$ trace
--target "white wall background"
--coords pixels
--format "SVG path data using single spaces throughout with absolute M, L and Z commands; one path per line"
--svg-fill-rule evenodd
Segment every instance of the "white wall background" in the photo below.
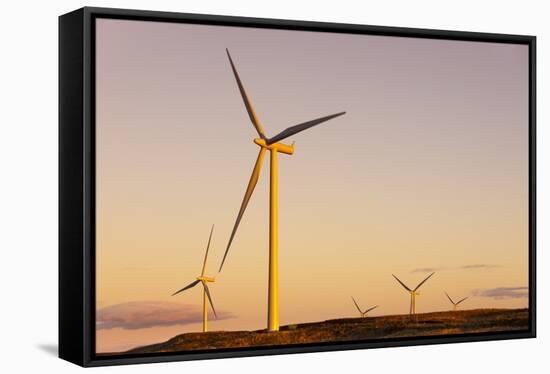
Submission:
M 265 2 L 248 0 L 120 1 L 12 1 L 3 3 L 0 24 L 0 282 L 0 370 L 7 373 L 42 371 L 64 373 L 76 371 L 77 367 L 57 358 L 57 60 L 57 16 L 85 5 L 184 12 L 381 25 L 537 35 L 538 41 L 538 336 L 536 340 L 506 341 L 324 353 L 117 367 L 95 369 L 94 372 L 210 372 L 239 373 L 311 372 L 330 373 L 353 368 L 362 372 L 381 372 L 462 373 L 466 371 L 502 373 L 516 373 L 549 366 L 545 353 L 549 350 L 548 297 L 544 295 L 550 276 L 548 257 L 544 252 L 550 220 L 550 200 L 545 192 L 550 189 L 550 131 L 547 126 L 550 78 L 545 67 L 550 65 L 550 27 L 544 1 L 479 1 L 471 0 L 449 1 L 426 0 L 373 2 L 340 0 L 331 2 L 288 0 Z

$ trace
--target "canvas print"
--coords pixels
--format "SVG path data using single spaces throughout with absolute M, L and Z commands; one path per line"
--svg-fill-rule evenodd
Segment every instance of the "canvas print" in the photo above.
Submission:
M 95 231 L 95 352 L 97 356 L 133 355 L 360 342 L 529 330 L 529 45 L 421 38 L 98 18 L 95 22 Z

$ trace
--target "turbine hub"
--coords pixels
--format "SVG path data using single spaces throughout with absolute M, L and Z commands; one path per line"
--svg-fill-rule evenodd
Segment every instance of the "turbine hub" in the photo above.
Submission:
M 200 276 L 196 278 L 197 280 L 207 282 L 215 282 L 215 277 L 208 277 L 204 276 Z
M 291 145 L 287 145 L 279 142 L 273 143 L 268 145 L 264 139 L 260 138 L 256 138 L 255 140 L 254 138 L 254 143 L 269 150 L 275 150 L 282 153 L 286 154 L 291 155 L 294 153 L 294 143 Z

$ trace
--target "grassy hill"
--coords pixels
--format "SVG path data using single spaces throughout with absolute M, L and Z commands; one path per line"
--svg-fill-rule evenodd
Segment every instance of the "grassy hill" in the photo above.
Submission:
M 474 310 L 441 312 L 418 314 L 415 321 L 411 321 L 408 315 L 383 316 L 377 317 L 337 319 L 319 322 L 282 326 L 279 332 L 268 332 L 264 330 L 252 331 L 215 331 L 204 333 L 187 333 L 176 336 L 165 342 L 132 349 L 124 353 L 135 354 L 241 347 L 263 346 L 344 341 L 439 335 L 524 330 L 528 329 L 528 309 L 478 309 Z

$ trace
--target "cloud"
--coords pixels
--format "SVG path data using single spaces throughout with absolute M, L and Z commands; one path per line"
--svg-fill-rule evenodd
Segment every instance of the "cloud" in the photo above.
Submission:
M 528 287 L 498 287 L 500 288 L 484 289 L 476 289 L 471 293 L 475 296 L 485 297 L 497 299 L 506 299 L 511 298 L 515 299 L 520 298 L 528 298 Z
M 430 272 L 450 270 L 472 270 L 491 269 L 500 267 L 499 265 L 487 264 L 467 264 L 469 265 L 464 265 L 456 267 L 435 267 L 417 268 L 411 271 L 411 273 L 426 272 Z
M 501 267 L 499 265 L 485 264 L 474 264 L 472 265 L 465 265 L 458 268 L 459 269 L 467 270 L 478 269 L 488 269 L 497 268 Z
M 187 324 L 202 322 L 202 307 L 197 305 L 193 305 L 162 301 L 135 301 L 111 305 L 98 310 L 96 314 L 96 326 L 97 330 L 104 329 L 120 328 L 129 330 L 159 326 L 169 326 Z M 218 319 L 224 319 L 233 318 L 232 314 L 217 310 Z
M 411 273 L 415 273 L 422 272 L 422 273 L 427 272 L 433 272 L 445 270 L 448 270 L 448 268 L 440 267 L 427 267 L 425 268 L 418 268 L 411 271 Z

